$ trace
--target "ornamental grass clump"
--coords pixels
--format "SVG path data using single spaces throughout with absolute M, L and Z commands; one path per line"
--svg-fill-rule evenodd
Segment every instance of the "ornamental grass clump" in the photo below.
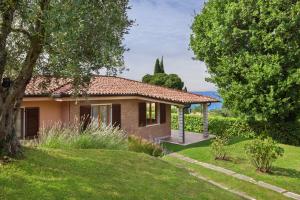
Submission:
M 131 151 L 143 153 L 145 153 L 152 156 L 159 157 L 164 155 L 164 149 L 158 144 L 156 144 L 152 142 L 141 138 L 142 137 L 133 136 L 129 136 L 128 139 L 128 149 Z
M 271 172 L 273 162 L 278 158 L 278 157 L 283 156 L 284 150 L 284 149 L 279 146 L 277 142 L 276 142 L 270 137 L 262 138 L 264 137 L 258 137 L 247 144 L 245 145 L 245 149 L 246 153 L 250 159 L 251 163 L 255 166 L 258 171 L 266 173 L 267 172 Z
M 65 125 L 60 123 L 58 123 L 53 126 L 42 130 L 38 142 L 38 146 L 43 147 L 49 148 L 74 149 L 109 149 L 124 150 L 128 149 L 128 145 L 127 138 L 126 134 L 121 130 L 119 128 L 115 128 L 111 126 L 98 126 L 93 123 L 89 124 L 84 130 L 82 124 L 78 123 L 74 123 L 69 125 Z

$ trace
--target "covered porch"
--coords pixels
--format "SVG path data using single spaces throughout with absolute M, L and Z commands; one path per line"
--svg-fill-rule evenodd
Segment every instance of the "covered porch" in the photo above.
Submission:
M 208 140 L 215 137 L 214 136 L 214 135 L 209 134 L 208 125 L 208 106 L 209 106 L 211 102 L 207 102 L 199 104 L 202 106 L 203 129 L 203 133 L 186 132 L 184 126 L 185 128 L 185 112 L 190 106 L 191 105 L 185 106 L 177 106 L 178 112 L 178 130 L 172 130 L 171 132 L 171 136 L 167 138 L 165 138 L 161 141 L 165 142 L 182 145 L 184 146 Z
M 165 139 L 162 141 L 174 144 L 176 144 L 180 145 L 185 146 L 196 143 L 208 140 L 215 137 L 214 135 L 210 134 L 209 133 L 208 137 L 205 137 L 204 134 L 200 133 L 190 132 L 185 132 L 185 141 L 186 142 L 182 143 L 182 138 L 179 137 L 179 131 L 177 130 L 172 130 L 171 133 L 171 137 Z

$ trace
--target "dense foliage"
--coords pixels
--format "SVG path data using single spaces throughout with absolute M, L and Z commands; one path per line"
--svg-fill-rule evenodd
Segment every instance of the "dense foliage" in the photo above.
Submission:
M 183 89 L 184 84 L 180 78 L 177 74 L 169 74 L 161 73 L 157 73 L 153 75 L 148 74 L 143 77 L 142 81 L 145 83 L 147 83 L 160 86 L 164 86 L 170 88 L 181 90 Z
M 242 120 L 235 118 L 216 116 L 209 116 L 209 133 L 217 135 L 222 136 L 226 134 L 227 130 L 231 128 L 235 123 L 242 123 Z M 203 132 L 203 120 L 201 115 L 197 114 L 186 114 L 185 117 L 185 129 L 186 131 L 197 132 L 199 133 Z M 171 123 L 172 129 L 178 130 L 178 115 L 176 114 L 172 114 L 171 119 Z
M 197 15 L 192 26 L 192 32 L 190 45 L 197 59 L 205 62 L 211 75 L 211 81 L 217 85 L 226 107 L 233 109 L 236 112 L 243 114 L 252 119 L 261 119 L 272 123 L 283 122 L 294 122 L 300 110 L 300 41 L 299 37 L 300 31 L 300 20 L 299 16 L 300 8 L 300 1 L 290 0 L 209 0 L 200 14 Z
M 165 73 L 164 69 L 163 58 L 162 56 L 161 60 L 160 62 L 158 58 L 157 58 L 155 63 L 154 70 L 154 74 L 159 73 Z
M 250 159 L 252 164 L 256 167 L 256 169 L 262 172 L 270 172 L 272 167 L 272 164 L 278 157 L 283 156 L 284 150 L 284 149 L 279 146 L 276 142 L 269 137 L 265 138 L 260 137 L 258 138 L 253 140 L 247 144 L 245 146 L 245 150 Z
M 295 145 L 300 146 L 300 123 L 291 123 L 267 125 L 264 123 L 259 122 L 249 123 L 242 119 L 233 117 L 226 117 L 215 115 L 209 115 L 209 132 L 216 135 L 222 136 L 226 134 L 228 136 L 240 136 L 248 138 L 258 134 L 264 131 L 268 133 L 272 138 L 281 143 Z M 201 133 L 203 131 L 202 116 L 198 114 L 185 114 L 185 130 L 188 131 Z M 178 129 L 178 114 L 172 113 L 171 119 L 172 125 L 172 129 Z
M 184 84 L 181 79 L 177 74 L 166 74 L 164 70 L 163 57 L 162 57 L 160 62 L 159 59 L 156 59 L 156 60 L 154 68 L 154 73 L 153 75 L 147 74 L 142 78 L 142 82 L 160 86 L 181 90 L 183 89 Z

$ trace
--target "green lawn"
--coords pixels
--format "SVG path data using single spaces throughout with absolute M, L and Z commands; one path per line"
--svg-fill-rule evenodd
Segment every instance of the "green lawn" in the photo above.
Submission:
M 25 154 L 26 158 L 0 167 L 0 199 L 10 199 L 8 200 L 21 199 L 103 199 L 107 200 L 112 199 L 211 199 L 239 199 L 238 197 L 214 186 L 206 182 L 199 180 L 188 174 L 188 172 L 160 159 L 148 156 L 148 155 L 124 151 L 100 150 L 64 150 L 42 149 L 26 149 Z
M 231 189 L 238 191 L 243 192 L 249 196 L 253 197 L 257 199 L 269 199 L 284 200 L 290 199 L 280 194 L 270 190 L 259 187 L 257 185 L 243 181 L 227 175 L 211 170 L 195 164 L 189 163 L 188 163 L 177 158 L 172 157 L 168 156 L 165 156 L 164 159 L 165 160 L 180 167 L 183 167 L 197 173 L 203 177 L 212 180 L 225 186 Z
M 244 149 L 244 145 L 250 141 L 236 138 L 231 143 L 229 147 L 230 149 L 230 156 L 232 157 L 232 161 L 225 161 L 215 160 L 211 154 L 210 145 L 210 141 L 195 144 L 188 146 L 183 147 L 178 145 L 168 144 L 164 145 L 171 151 L 177 152 L 181 154 L 192 158 L 201 161 L 214 164 L 220 166 L 230 169 L 239 173 L 245 174 L 254 178 L 286 189 L 300 194 L 300 147 L 291 146 L 287 145 L 281 145 L 285 151 L 284 156 L 278 159 L 274 164 L 273 174 L 268 174 L 257 172 L 253 166 L 249 162 L 245 154 Z

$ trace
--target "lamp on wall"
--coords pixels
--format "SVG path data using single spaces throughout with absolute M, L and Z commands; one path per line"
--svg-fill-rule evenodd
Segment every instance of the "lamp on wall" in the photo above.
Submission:
M 2 79 L 2 87 L 7 88 L 9 88 L 11 86 L 12 82 L 10 78 L 6 77 Z

